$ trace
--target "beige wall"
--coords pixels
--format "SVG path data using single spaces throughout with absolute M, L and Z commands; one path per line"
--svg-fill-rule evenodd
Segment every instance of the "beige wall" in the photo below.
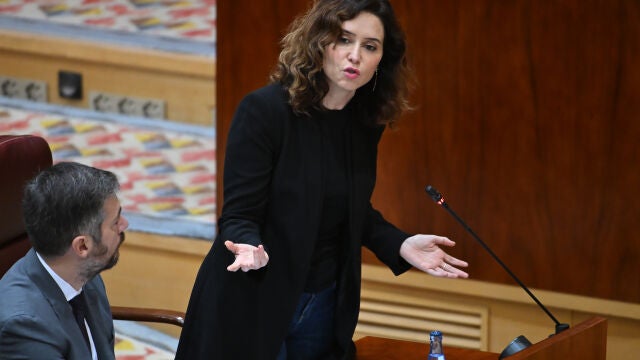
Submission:
M 199 125 L 214 125 L 213 114 L 215 107 L 215 59 L 187 54 L 179 54 L 120 46 L 113 46 L 45 36 L 6 31 L 0 31 L 0 75 L 23 79 L 43 81 L 48 85 L 48 103 L 89 109 L 89 94 L 93 91 L 139 98 L 163 100 L 166 106 L 165 115 L 167 119 Z M 83 89 L 84 95 L 82 100 L 70 100 L 59 97 L 57 87 L 59 70 L 79 72 L 83 77 Z
M 194 280 L 203 258 L 209 250 L 211 243 L 206 241 L 154 235 L 137 232 L 127 232 L 127 238 L 120 250 L 120 258 L 118 264 L 112 269 L 103 273 L 103 277 L 111 304 L 119 306 L 159 308 L 180 311 L 186 311 Z M 176 326 L 154 325 L 156 327 L 175 336 L 179 335 L 179 330 Z

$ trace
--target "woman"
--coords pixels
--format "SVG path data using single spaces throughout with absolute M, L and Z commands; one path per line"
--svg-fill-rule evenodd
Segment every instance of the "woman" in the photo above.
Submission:
M 176 359 L 351 359 L 355 353 L 352 338 L 359 312 L 361 245 L 368 246 L 396 275 L 408 270 L 412 265 L 432 275 L 442 277 L 467 277 L 467 273 L 457 268 L 468 264 L 445 253 L 438 246 L 454 246 L 450 239 L 432 235 L 408 235 L 387 222 L 369 203 L 375 182 L 377 145 L 386 124 L 391 124 L 407 107 L 405 40 L 387 0 L 320 0 L 304 15 L 296 20 L 283 40 L 283 47 L 271 84 L 248 95 L 239 105 L 229 132 L 224 171 L 224 203 L 219 223 L 219 235 L 198 274 L 189 305 Z

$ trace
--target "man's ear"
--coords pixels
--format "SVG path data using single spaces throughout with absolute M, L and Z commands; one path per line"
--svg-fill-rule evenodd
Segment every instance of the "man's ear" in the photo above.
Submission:
M 71 246 L 72 251 L 79 256 L 84 257 L 88 256 L 90 249 L 92 245 L 91 239 L 86 235 L 80 235 L 75 237 L 72 241 Z

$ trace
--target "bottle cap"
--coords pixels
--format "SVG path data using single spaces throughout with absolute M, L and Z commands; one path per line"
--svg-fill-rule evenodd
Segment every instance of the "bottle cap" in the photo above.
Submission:
M 442 336 L 442 335 L 441 331 L 437 330 L 434 330 L 430 332 L 430 336 Z

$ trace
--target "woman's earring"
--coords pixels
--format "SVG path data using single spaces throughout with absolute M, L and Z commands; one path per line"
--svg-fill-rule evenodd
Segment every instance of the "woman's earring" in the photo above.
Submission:
M 374 78 L 374 84 L 372 90 L 372 92 L 375 92 L 375 90 L 377 83 L 378 72 L 378 68 L 376 68 Z

